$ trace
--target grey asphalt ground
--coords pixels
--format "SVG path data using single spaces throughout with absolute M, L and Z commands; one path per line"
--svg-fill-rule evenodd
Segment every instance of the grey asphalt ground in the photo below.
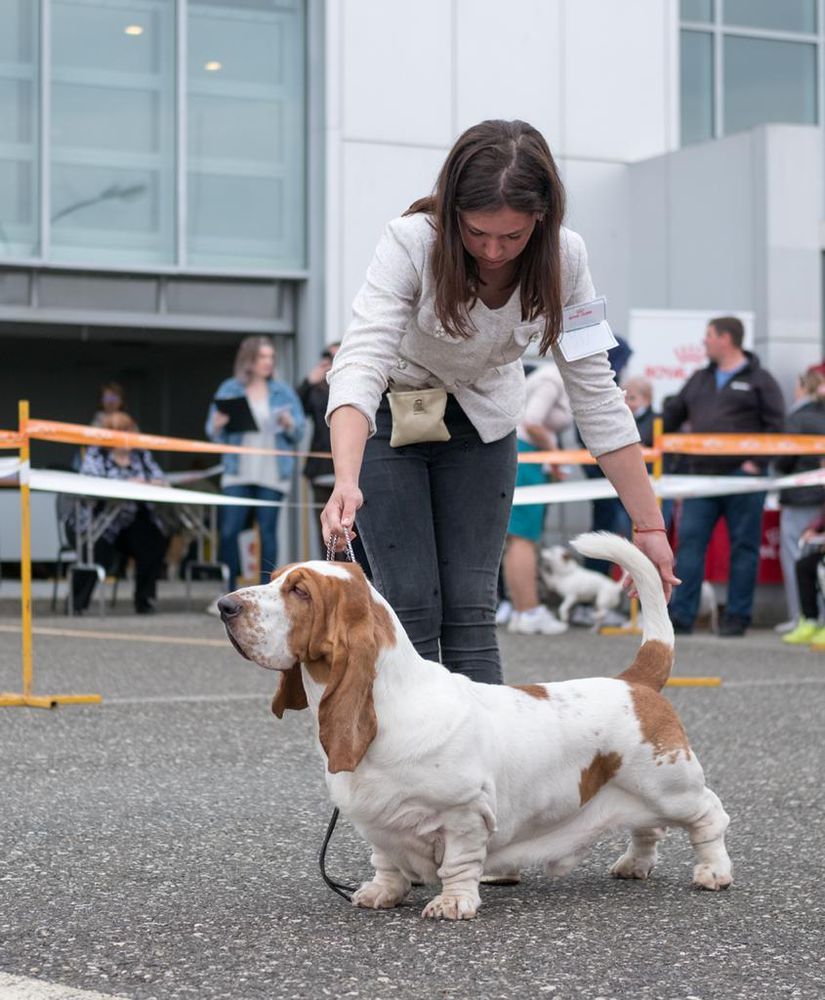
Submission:
M 0 971 L 138 1000 L 275 1000 L 279 998 L 547 998 L 707 1000 L 825 997 L 825 921 L 822 727 L 825 722 L 825 654 L 784 647 L 772 632 L 754 632 L 739 640 L 699 635 L 677 641 L 677 675 L 721 675 L 722 688 L 669 689 L 712 785 L 733 818 L 727 843 L 735 865 L 735 885 L 725 894 L 702 893 L 691 889 L 691 857 L 685 834 L 672 831 L 655 874 L 648 882 L 613 881 L 605 872 L 624 847 L 621 835 L 601 843 L 575 872 L 555 882 L 530 869 L 519 887 L 485 889 L 479 918 L 467 923 L 425 922 L 419 914 L 431 891 L 414 888 L 409 904 L 390 912 L 357 911 L 330 892 L 319 878 L 316 857 L 330 811 L 307 713 L 290 713 L 280 723 L 268 710 L 276 679 L 223 646 L 192 646 L 93 638 L 97 631 L 221 640 L 221 624 L 205 615 L 174 613 L 147 619 L 124 615 L 78 620 L 37 616 L 36 625 L 81 631 L 82 636 L 37 636 L 35 686 L 37 693 L 101 692 L 102 707 L 65 706 L 53 711 L 0 707 Z M 619 673 L 632 658 L 636 637 L 601 637 L 579 630 L 555 639 L 501 636 L 508 682 Z M 330 845 L 329 867 L 338 877 L 357 881 L 369 874 L 367 849 L 345 823 Z M 19 690 L 19 635 L 0 631 L 0 690 Z M 14 628 L 14 617 L 3 617 L 0 628 Z

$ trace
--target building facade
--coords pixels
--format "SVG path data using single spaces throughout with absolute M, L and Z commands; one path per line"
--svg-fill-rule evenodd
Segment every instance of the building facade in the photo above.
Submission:
M 475 0 L 136 0 L 0 0 L 0 355 L 0 426 L 14 426 L 16 399 L 27 396 L 36 415 L 85 422 L 95 410 L 97 385 L 112 378 L 125 384 L 129 407 L 146 431 L 198 437 L 213 386 L 228 372 L 239 337 L 254 332 L 277 337 L 283 376 L 296 381 L 312 364 L 322 343 L 342 336 L 356 291 L 384 224 L 432 187 L 445 154 L 460 131 L 485 117 L 523 118 L 543 130 L 557 158 L 568 191 L 568 221 L 587 241 L 593 275 L 617 331 L 632 335 L 635 310 L 751 312 L 756 349 L 789 390 L 795 373 L 822 356 L 823 82 L 824 0 Z

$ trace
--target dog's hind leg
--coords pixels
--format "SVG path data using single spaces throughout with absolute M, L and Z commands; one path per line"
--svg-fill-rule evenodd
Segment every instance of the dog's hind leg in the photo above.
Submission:
M 610 874 L 615 878 L 626 879 L 647 879 L 656 864 L 658 856 L 657 844 L 667 835 L 667 827 L 658 826 L 633 830 L 626 851 L 615 863 L 610 870 Z
M 364 908 L 382 909 L 395 907 L 404 899 L 410 889 L 411 883 L 395 866 L 381 850 L 374 848 L 370 861 L 375 869 L 374 879 L 363 884 L 352 896 L 353 905 Z
M 728 888 L 732 882 L 732 865 L 725 846 L 724 835 L 729 823 L 729 819 L 718 797 L 707 787 L 702 792 L 701 811 L 695 820 L 683 823 L 687 830 L 695 855 L 696 862 L 693 873 L 693 883 L 695 887 L 714 891 Z

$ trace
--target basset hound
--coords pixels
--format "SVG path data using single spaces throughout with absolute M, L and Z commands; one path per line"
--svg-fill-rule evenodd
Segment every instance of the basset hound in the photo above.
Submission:
M 629 542 L 614 535 L 590 533 L 572 543 L 583 554 L 616 562 L 632 576 L 645 611 L 642 644 L 631 666 L 618 677 L 511 686 L 478 684 L 418 656 L 393 611 L 354 564 L 315 562 L 293 564 L 275 572 L 270 584 L 238 590 L 218 602 L 230 641 L 243 656 L 281 674 L 272 709 L 280 719 L 286 709 L 311 709 L 331 798 L 371 845 L 374 876 L 354 893 L 353 904 L 370 908 L 393 908 L 405 898 L 413 881 L 441 884 L 441 890 L 422 911 L 425 918 L 472 919 L 480 906 L 479 883 L 484 871 L 509 871 L 540 862 L 551 877 L 568 873 L 600 836 L 619 827 L 629 830 L 629 846 L 610 871 L 617 878 L 646 879 L 657 861 L 657 845 L 671 825 L 687 829 L 695 854 L 694 885 L 716 891 L 732 884 L 732 866 L 723 839 L 729 820 L 717 796 L 705 785 L 703 772 L 674 708 L 660 693 L 673 661 L 673 634 L 658 574 L 648 559 Z

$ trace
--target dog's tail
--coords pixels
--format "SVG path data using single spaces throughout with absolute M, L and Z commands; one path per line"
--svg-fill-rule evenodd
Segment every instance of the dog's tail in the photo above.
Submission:
M 643 627 L 642 644 L 633 663 L 619 678 L 630 683 L 639 683 L 659 691 L 669 678 L 673 661 L 674 632 L 668 614 L 661 579 L 654 565 L 635 545 L 618 535 L 601 532 L 591 532 L 579 536 L 570 543 L 582 555 L 607 560 L 617 564 L 631 576 L 638 592 L 643 613 Z

